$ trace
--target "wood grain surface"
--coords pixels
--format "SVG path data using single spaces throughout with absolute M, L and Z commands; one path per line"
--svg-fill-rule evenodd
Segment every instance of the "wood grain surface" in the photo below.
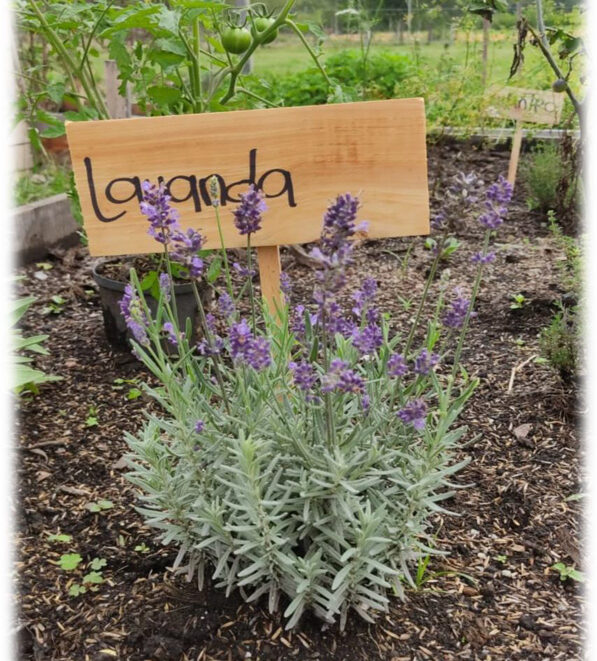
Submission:
M 155 183 L 162 176 L 180 213 L 181 226 L 198 228 L 207 239 L 206 248 L 220 247 L 213 208 L 209 200 L 209 177 L 217 173 L 228 196 L 222 200 L 221 213 L 225 246 L 229 248 L 246 246 L 246 238 L 238 235 L 231 213 L 239 194 L 246 190 L 251 180 L 262 185 L 269 209 L 264 216 L 263 229 L 251 237 L 254 247 L 304 243 L 317 239 L 326 207 L 340 193 L 358 194 L 362 202 L 359 219 L 369 221 L 368 236 L 372 238 L 427 234 L 429 230 L 429 214 L 424 103 L 420 98 L 316 106 L 227 112 L 221 113 L 67 123 L 66 129 L 91 255 L 112 255 L 156 252 L 160 247 L 147 233 L 147 221 L 139 210 L 140 182 L 147 179 Z

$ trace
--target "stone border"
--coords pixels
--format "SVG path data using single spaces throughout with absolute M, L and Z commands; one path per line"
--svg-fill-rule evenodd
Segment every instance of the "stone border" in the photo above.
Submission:
M 23 264 L 46 256 L 51 248 L 58 247 L 69 247 L 77 244 L 80 240 L 78 235 L 79 227 L 72 215 L 67 195 L 63 193 L 15 208 L 12 213 L 12 222 L 11 233 L 13 250 L 17 264 Z

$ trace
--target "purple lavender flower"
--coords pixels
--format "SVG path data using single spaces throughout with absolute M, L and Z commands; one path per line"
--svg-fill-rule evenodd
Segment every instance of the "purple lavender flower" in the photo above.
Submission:
M 233 301 L 229 294 L 224 292 L 218 297 L 218 304 L 219 310 L 221 314 L 224 318 L 229 318 L 233 316 L 235 312 L 235 306 Z
M 491 263 L 495 260 L 495 252 L 490 252 L 483 254 L 481 251 L 472 256 L 471 261 L 477 264 L 483 264 L 483 265 Z
M 451 301 L 450 306 L 445 312 L 442 318 L 443 325 L 452 329 L 458 329 L 462 327 L 469 311 L 471 300 L 467 299 L 461 294 L 460 290 L 456 289 L 455 292 L 455 298 Z M 470 316 L 476 316 L 476 312 L 471 312 Z
M 364 411 L 367 413 L 370 407 L 370 398 L 368 394 L 364 394 L 361 399 L 361 403 Z
M 312 393 L 318 378 L 316 372 L 311 364 L 303 360 L 299 363 L 291 361 L 288 366 L 292 373 L 293 383 L 298 389 L 306 393 L 306 401 L 317 401 L 320 399 Z
M 162 330 L 167 333 L 167 341 L 175 347 L 179 346 L 178 345 L 178 338 L 175 327 L 172 322 L 167 321 L 163 325 Z
M 412 424 L 415 429 L 420 430 L 424 429 L 427 408 L 423 399 L 416 399 L 406 404 L 397 414 L 397 415 L 404 424 Z
M 292 284 L 291 280 L 289 276 L 285 271 L 280 274 L 280 288 L 282 292 L 285 296 L 286 300 L 290 300 L 290 296 L 292 291 Z
M 270 344 L 264 337 L 254 337 L 249 325 L 245 319 L 241 319 L 239 322 L 232 325 L 229 332 L 230 352 L 231 357 L 236 361 L 243 362 L 258 370 L 262 369 L 271 365 Z
M 170 302 L 171 292 L 171 280 L 168 273 L 161 273 L 159 276 L 159 287 L 161 294 L 164 298 L 166 302 Z
M 252 332 L 246 319 L 242 319 L 237 323 L 232 325 L 229 332 L 230 348 L 230 352 L 233 359 L 243 357 L 246 347 L 252 338 Z
M 497 229 L 503 222 L 508 212 L 508 205 L 512 197 L 513 187 L 503 176 L 500 176 L 497 182 L 493 184 L 487 189 L 485 199 L 485 212 L 479 218 L 479 222 L 488 229 L 493 230 Z
M 479 178 L 477 174 L 473 172 L 469 173 L 460 172 L 452 178 L 452 183 L 447 190 L 448 196 L 455 200 L 461 205 L 465 207 L 470 207 L 479 201 L 480 190 L 483 185 L 483 181 Z
M 205 338 L 200 341 L 197 345 L 197 349 L 201 355 L 208 357 L 212 356 L 216 356 L 221 354 L 224 347 L 224 340 L 220 336 L 212 334 L 211 339 L 211 343 Z
M 165 185 L 161 182 L 158 186 L 151 184 L 147 179 L 142 183 L 143 199 L 140 205 L 141 213 L 147 217 L 150 223 L 148 232 L 154 239 L 160 243 L 165 244 L 169 243 L 172 231 L 179 230 L 179 212 L 168 204 L 171 198 L 167 193 Z
M 337 358 L 331 361 L 329 372 L 322 377 L 322 392 L 330 392 L 334 390 L 346 393 L 352 393 L 363 394 L 365 384 L 363 378 L 351 369 L 349 367 L 347 362 Z
M 370 304 L 375 298 L 377 291 L 377 283 L 375 279 L 371 277 L 367 277 L 363 282 L 362 288 L 353 293 L 353 300 L 356 302 L 352 309 L 353 313 L 357 316 L 360 317 Z
M 259 336 L 253 338 L 249 343 L 244 353 L 244 361 L 254 369 L 258 371 L 270 366 L 272 363 L 270 347 L 269 341 L 265 337 Z
M 263 193 L 252 184 L 247 192 L 240 195 L 241 203 L 233 212 L 235 218 L 234 222 L 236 227 L 241 235 L 251 234 L 261 229 L 262 215 L 267 209 L 263 196 Z
M 290 317 L 290 329 L 293 334 L 299 341 L 304 339 L 306 334 L 305 309 L 304 305 L 298 305 L 293 309 L 291 310 Z
M 430 353 L 427 349 L 423 349 L 415 359 L 413 371 L 417 374 L 422 375 L 429 374 L 433 368 L 439 361 L 439 356 L 434 353 Z
M 204 239 L 199 232 L 192 228 L 188 228 L 186 233 L 179 230 L 172 233 L 172 258 L 187 268 L 189 272 L 189 277 L 194 278 L 199 278 L 203 270 L 203 260 L 195 253 L 202 248 Z
M 374 354 L 377 349 L 383 344 L 383 336 L 380 327 L 375 324 L 365 326 L 362 330 L 356 327 L 353 329 L 351 338 L 353 346 L 358 350 L 361 355 L 369 355 Z
M 203 420 L 199 419 L 195 422 L 194 428 L 194 432 L 197 433 L 201 433 L 205 428 L 205 424 Z
M 250 269 L 244 266 L 237 262 L 233 262 L 232 266 L 237 273 L 242 277 L 251 278 L 255 276 L 257 272 L 255 269 Z
M 139 298 L 135 290 L 131 284 L 126 284 L 124 295 L 120 301 L 119 306 L 126 323 L 127 327 L 135 340 L 140 344 L 145 346 L 149 346 L 149 338 L 147 334 L 147 328 L 149 323 Z
M 392 354 L 388 360 L 387 364 L 387 368 L 388 374 L 392 377 L 400 377 L 405 375 L 409 370 L 405 358 L 400 354 Z

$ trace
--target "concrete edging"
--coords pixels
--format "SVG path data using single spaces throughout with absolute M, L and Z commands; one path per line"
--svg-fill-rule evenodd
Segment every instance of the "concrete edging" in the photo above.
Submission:
M 15 208 L 12 214 L 12 242 L 16 263 L 24 263 L 44 257 L 53 247 L 69 247 L 75 245 L 79 242 L 78 231 L 79 227 L 72 215 L 67 195 L 63 193 Z

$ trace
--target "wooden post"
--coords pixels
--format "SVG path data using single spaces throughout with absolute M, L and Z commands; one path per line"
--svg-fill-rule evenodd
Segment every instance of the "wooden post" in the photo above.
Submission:
M 281 268 L 279 250 L 279 246 L 262 246 L 256 248 L 257 252 L 262 298 L 266 303 L 271 314 L 276 314 L 277 308 L 281 310 L 283 303 L 280 287 L 280 282 Z
M 106 104 L 111 119 L 119 119 L 131 117 L 131 106 L 130 89 L 128 85 L 126 96 L 120 96 L 118 89 L 118 75 L 119 73 L 116 61 L 112 60 L 106 60 L 104 64 L 106 93 Z
M 522 126 L 522 121 L 517 119 L 512 145 L 507 180 L 514 188 L 521 147 L 523 131 Z

